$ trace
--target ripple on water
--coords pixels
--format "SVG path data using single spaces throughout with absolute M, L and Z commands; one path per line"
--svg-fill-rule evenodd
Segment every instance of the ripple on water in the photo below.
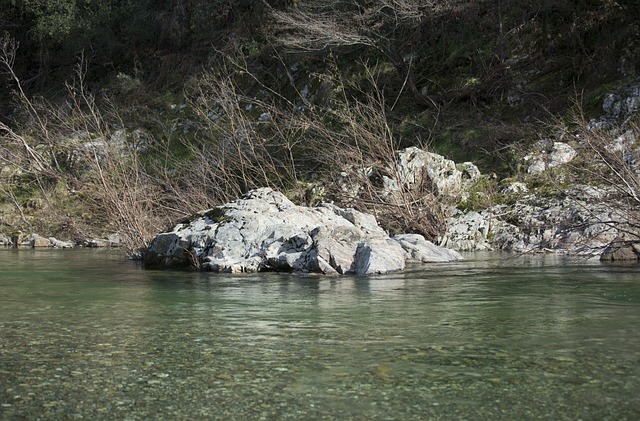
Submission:
M 489 259 L 444 265 L 384 277 L 331 279 L 273 275 L 229 276 L 192 273 L 148 272 L 109 259 L 96 270 L 96 255 L 39 254 L 35 268 L 0 253 L 0 263 L 12 274 L 0 280 L 0 419 L 151 419 L 534 419 L 637 419 L 640 415 L 640 282 L 638 268 L 615 269 L 610 274 L 600 266 L 583 266 L 554 261 L 514 262 Z

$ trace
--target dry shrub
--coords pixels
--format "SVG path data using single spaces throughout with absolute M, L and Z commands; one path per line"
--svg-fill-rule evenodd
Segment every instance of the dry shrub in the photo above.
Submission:
M 0 63 L 16 85 L 15 98 L 23 115 L 24 126 L 16 130 L 5 124 L 0 125 L 3 143 L 0 147 L 0 157 L 8 168 L 2 181 L 2 189 L 14 205 L 27 229 L 32 232 L 36 229 L 50 231 L 57 230 L 54 225 L 63 223 L 69 226 L 81 226 L 81 220 L 89 219 L 94 232 L 85 234 L 100 234 L 106 231 L 119 233 L 130 256 L 137 257 L 153 236 L 166 222 L 158 210 L 162 201 L 156 184 L 143 170 L 139 160 L 139 152 L 136 146 L 125 140 L 120 142 L 113 133 L 125 126 L 115 110 L 106 102 L 99 106 L 94 96 L 90 94 L 85 84 L 86 62 L 80 59 L 73 81 L 67 85 L 68 94 L 63 104 L 55 105 L 41 98 L 31 98 L 26 95 L 19 80 L 12 67 L 17 49 L 15 41 L 4 38 Z M 25 209 L 29 201 L 38 205 L 29 216 Z M 69 206 L 72 201 L 80 202 L 79 209 Z M 21 199 L 18 195 L 38 198 Z
M 29 218 L 30 209 L 37 208 L 55 212 L 55 189 L 60 179 L 60 165 L 59 160 L 60 152 L 57 133 L 51 130 L 49 115 L 40 111 L 49 108 L 46 101 L 39 99 L 32 99 L 27 96 L 13 67 L 18 49 L 18 43 L 6 35 L 0 38 L 0 76 L 5 76 L 13 88 L 14 100 L 27 124 L 22 128 L 12 127 L 6 123 L 0 121 L 0 160 L 2 167 L 0 174 L 0 191 L 4 197 L 13 206 L 20 222 L 15 222 L 10 219 L 4 221 L 16 233 L 26 230 L 32 232 L 39 225 Z M 61 217 L 58 210 L 56 217 Z M 31 193 L 37 192 L 37 196 Z
M 308 152 L 312 154 L 309 158 L 317 161 L 324 172 L 322 177 L 327 183 L 328 196 L 342 205 L 354 207 L 362 211 L 373 213 L 383 227 L 391 233 L 410 232 L 419 233 L 433 239 L 443 230 L 445 219 L 444 206 L 425 171 L 415 183 L 407 183 L 398 162 L 399 141 L 388 122 L 385 99 L 381 90 L 377 88 L 376 74 L 373 68 L 365 66 L 366 79 L 365 88 L 350 86 L 350 94 L 344 89 L 339 90 L 329 109 L 313 108 L 311 112 L 298 114 L 296 121 L 306 131 Z M 345 82 L 336 77 L 331 83 L 335 86 L 345 86 Z
M 142 147 L 133 141 L 117 109 L 107 99 L 98 101 L 86 88 L 84 61 L 80 62 L 74 80 L 69 84 L 67 102 L 61 106 L 27 98 L 21 90 L 18 94 L 30 122 L 21 133 L 2 125 L 2 136 L 9 141 L 0 148 L 1 159 L 14 161 L 41 183 L 43 196 L 56 194 L 45 186 L 43 180 L 52 179 L 65 185 L 82 204 L 81 213 L 95 213 L 90 218 L 95 229 L 120 233 L 128 253 L 137 258 L 155 234 L 179 218 L 236 198 L 250 189 L 267 186 L 303 197 L 308 185 L 322 185 L 330 198 L 343 205 L 374 213 L 384 227 L 393 232 L 419 232 L 432 239 L 440 232 L 443 222 L 443 208 L 427 177 L 410 185 L 404 183 L 397 162 L 398 141 L 387 121 L 385 99 L 376 85 L 374 69 L 367 68 L 367 89 L 336 89 L 328 107 L 312 105 L 301 95 L 297 102 L 288 100 L 253 77 L 241 57 L 227 57 L 227 66 L 202 75 L 189 97 L 187 119 L 191 129 L 181 134 L 165 123 L 157 125 L 165 131 Z M 254 86 L 263 94 L 262 98 L 246 95 L 237 87 L 244 86 L 237 78 L 253 78 Z M 392 193 L 385 189 L 386 178 L 399 188 Z M 331 86 L 346 87 L 344 81 L 334 78 L 330 81 Z M 15 207 L 22 209 L 14 194 Z M 23 220 L 28 223 L 29 216 L 22 214 Z
M 190 115 L 192 129 L 175 140 L 175 135 L 167 133 L 164 144 L 159 145 L 159 153 L 153 169 L 162 179 L 173 207 L 191 212 L 212 207 L 236 198 L 251 189 L 266 186 L 285 191 L 293 187 L 297 179 L 296 163 L 292 151 L 298 140 L 291 132 L 292 126 L 281 119 L 286 113 L 265 101 L 246 96 L 238 88 L 236 67 L 203 74 L 189 96 L 187 107 Z
M 224 71 L 204 74 L 190 97 L 189 107 L 195 126 L 192 137 L 185 136 L 180 143 L 188 158 L 175 156 L 175 147 L 166 146 L 162 155 L 168 157 L 159 168 L 176 208 L 197 210 L 213 206 L 235 198 L 252 188 L 266 186 L 287 192 L 299 201 L 313 206 L 320 200 L 332 200 L 343 206 L 350 206 L 376 215 L 382 226 L 392 232 L 419 232 L 432 239 L 441 232 L 444 222 L 444 209 L 427 176 L 410 185 L 403 182 L 397 160 L 398 140 L 388 124 L 385 100 L 381 90 L 376 89 L 375 70 L 366 66 L 365 88 L 348 86 L 337 77 L 324 75 L 326 85 L 337 87 L 325 107 L 311 104 L 301 94 L 296 102 L 292 102 L 254 78 L 254 82 L 263 94 L 261 98 L 245 95 L 238 88 L 238 75 L 251 78 L 251 73 L 241 58 L 231 57 Z M 384 177 L 400 188 L 391 193 L 385 187 Z M 308 190 L 321 185 L 325 196 L 319 197 Z
M 590 185 L 600 188 L 602 193 L 595 200 L 599 206 L 591 207 L 584 210 L 600 209 L 604 207 L 610 209 L 611 219 L 598 221 L 617 231 L 621 236 L 636 240 L 640 239 L 640 178 L 640 122 L 636 116 L 612 127 L 588 121 L 585 117 L 579 104 L 572 118 L 570 129 L 565 128 L 576 141 L 577 158 L 568 165 L 569 181 L 578 185 Z M 599 216 L 592 211 L 595 220 Z

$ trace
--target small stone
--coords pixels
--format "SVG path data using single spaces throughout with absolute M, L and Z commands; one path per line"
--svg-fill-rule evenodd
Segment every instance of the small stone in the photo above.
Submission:
M 39 236 L 36 234 L 34 234 L 29 244 L 31 247 L 36 248 L 41 248 L 50 247 L 53 245 L 52 244 L 49 239 Z

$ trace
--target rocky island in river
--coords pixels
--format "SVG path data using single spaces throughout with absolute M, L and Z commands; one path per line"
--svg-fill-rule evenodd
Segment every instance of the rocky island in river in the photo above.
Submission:
M 461 255 L 455 251 L 436 246 L 417 234 L 398 235 L 391 238 L 378 224 L 375 217 L 349 208 L 345 209 L 329 203 L 323 203 L 316 207 L 297 206 L 281 193 L 267 187 L 251 191 L 238 200 L 200 213 L 189 220 L 179 224 L 172 231 L 159 234 L 152 242 L 144 257 L 145 266 L 152 268 L 195 268 L 221 272 L 292 271 L 340 274 L 371 275 L 403 270 L 408 259 L 424 262 L 448 262 L 462 259 Z

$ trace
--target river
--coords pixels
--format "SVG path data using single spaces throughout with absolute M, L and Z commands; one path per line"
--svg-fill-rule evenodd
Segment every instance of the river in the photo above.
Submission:
M 496 254 L 468 254 L 464 262 L 410 267 L 406 272 L 376 277 L 331 277 L 272 274 L 232 275 L 191 272 L 146 271 L 116 253 L 87 250 L 0 250 L 0 420 L 64 419 L 379 420 L 494 420 L 533 419 L 634 420 L 640 418 L 640 265 L 612 265 L 546 256 L 515 257 Z

